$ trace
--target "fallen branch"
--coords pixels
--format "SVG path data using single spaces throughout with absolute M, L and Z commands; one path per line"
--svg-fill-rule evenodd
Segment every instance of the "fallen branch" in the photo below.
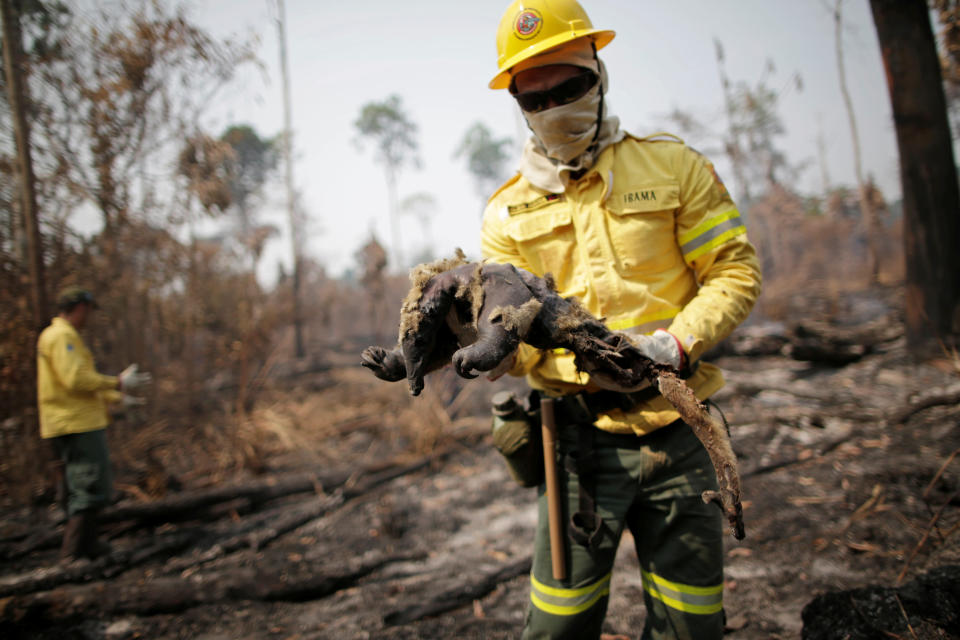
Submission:
M 299 562 L 278 566 L 257 565 L 232 568 L 227 570 L 183 578 L 163 577 L 147 581 L 137 580 L 94 583 L 63 587 L 49 591 L 0 599 L 0 623 L 13 623 L 20 629 L 32 622 L 62 621 L 119 614 L 146 614 L 179 612 L 198 605 L 239 600 L 284 601 L 297 602 L 321 598 L 354 584 L 359 580 L 389 563 L 421 559 L 424 554 L 395 554 L 358 564 L 351 568 L 327 571 Z
M 165 570 L 177 572 L 193 569 L 216 559 L 244 549 L 262 549 L 279 537 L 361 495 L 398 477 L 424 469 L 451 454 L 453 446 L 426 457 L 407 463 L 384 468 L 382 463 L 369 466 L 380 470 L 366 476 L 355 474 L 331 495 L 321 496 L 311 500 L 304 506 L 284 506 L 258 514 L 231 526 L 224 532 L 196 527 L 170 535 L 151 545 L 129 549 L 115 549 L 107 555 L 90 562 L 75 563 L 44 568 L 20 575 L 0 578 L 0 597 L 33 592 L 75 582 L 95 580 L 115 576 L 155 558 L 168 557 L 203 542 L 208 544 L 205 550 L 190 556 L 174 558 L 165 565 Z M 210 539 L 219 541 L 209 546 Z
M 743 473 L 742 477 L 752 477 L 762 475 L 799 464 L 808 463 L 814 461 L 818 458 L 826 455 L 857 436 L 854 432 L 843 437 L 824 443 L 812 454 L 804 456 L 798 456 L 767 464 L 760 465 Z
M 180 532 L 164 537 L 154 544 L 125 550 L 115 550 L 91 562 L 84 561 L 38 569 L 25 574 L 3 577 L 0 581 L 0 597 L 29 593 L 52 588 L 69 583 L 110 578 L 157 557 L 161 557 L 176 553 L 196 543 L 202 537 L 202 533 L 193 530 Z
M 922 496 L 925 501 L 929 500 L 930 494 L 937 482 L 954 458 L 960 453 L 960 449 L 955 449 L 942 464 L 924 491 Z
M 958 492 L 954 491 L 948 499 L 937 511 L 931 519 L 926 528 L 921 538 L 906 560 L 902 569 L 896 580 L 895 584 L 899 586 L 905 577 L 912 562 L 926 542 L 947 506 L 949 506 Z
M 284 507 L 280 514 L 265 520 L 270 524 L 266 527 L 259 527 L 250 532 L 242 531 L 223 540 L 203 551 L 192 556 L 172 560 L 164 567 L 168 571 L 183 571 L 191 569 L 239 550 L 247 549 L 260 550 L 279 537 L 339 507 L 346 502 L 398 477 L 424 469 L 445 455 L 450 455 L 447 451 L 404 465 L 389 469 L 365 478 L 360 478 L 348 488 L 342 488 L 327 496 L 321 496 L 298 508 Z
M 435 616 L 473 602 L 491 592 L 500 584 L 530 572 L 532 561 L 531 556 L 526 556 L 485 575 L 432 597 L 425 603 L 409 605 L 386 614 L 383 619 L 385 625 L 392 626 L 408 624 L 429 616 Z
M 312 520 L 320 517 L 343 504 L 344 500 L 342 492 L 338 490 L 333 495 L 316 497 L 305 506 L 294 509 L 287 507 L 283 508 L 278 517 L 269 519 L 270 527 L 257 527 L 250 531 L 248 526 L 241 527 L 244 531 L 239 532 L 209 547 L 190 556 L 171 559 L 163 568 L 168 572 L 177 572 L 188 571 L 239 550 L 246 549 L 259 550 L 276 538 Z
M 394 472 L 409 473 L 411 468 L 419 469 L 421 464 L 433 464 L 452 450 L 446 449 L 413 463 L 405 462 L 410 456 L 402 456 L 384 461 L 380 461 L 352 471 L 333 472 L 325 475 L 313 473 L 300 473 L 254 482 L 187 492 L 148 503 L 121 504 L 103 511 L 100 519 L 102 523 L 135 521 L 138 526 L 149 526 L 164 523 L 204 519 L 221 511 L 226 503 L 248 504 L 250 509 L 255 508 L 262 503 L 300 493 L 318 493 L 325 489 L 336 489 L 365 476 Z M 3 551 L 1 557 L 14 557 L 43 549 L 55 548 L 62 540 L 62 532 L 53 529 L 43 531 Z M 460 439 L 468 441 L 474 439 L 474 434 L 468 434 Z
M 255 503 L 261 503 L 278 498 L 299 493 L 316 492 L 319 487 L 342 485 L 350 475 L 347 471 L 325 476 L 314 473 L 299 473 L 284 477 L 187 492 L 168 497 L 154 502 L 121 504 L 103 511 L 101 515 L 101 522 L 114 522 L 128 520 L 136 520 L 144 524 L 152 524 L 197 518 L 197 512 L 214 505 L 243 498 Z
M 960 384 L 956 384 L 946 388 L 936 389 L 917 396 L 905 407 L 894 413 L 888 420 L 888 426 L 895 426 L 905 422 L 916 413 L 935 406 L 952 405 L 960 404 Z

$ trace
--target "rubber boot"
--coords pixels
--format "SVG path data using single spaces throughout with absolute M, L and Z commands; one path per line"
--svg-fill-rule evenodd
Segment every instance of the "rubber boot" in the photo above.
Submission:
M 64 563 L 68 563 L 78 559 L 83 556 L 84 531 L 85 519 L 82 514 L 71 516 L 64 527 L 64 531 L 62 544 L 60 552 L 60 561 Z
M 90 559 L 94 559 L 107 554 L 111 551 L 111 546 L 98 539 L 99 527 L 99 514 L 95 511 L 88 511 L 81 514 L 82 518 L 81 531 L 81 540 L 80 551 L 81 555 Z

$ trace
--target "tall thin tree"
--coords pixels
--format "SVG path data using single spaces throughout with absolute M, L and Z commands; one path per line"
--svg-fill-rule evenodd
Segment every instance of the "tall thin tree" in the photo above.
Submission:
M 23 66 L 22 36 L 19 11 L 11 0 L 0 0 L 0 16 L 2 23 L 4 69 L 7 81 L 6 85 L 16 141 L 21 209 L 28 250 L 28 268 L 31 284 L 31 299 L 35 331 L 39 332 L 47 322 L 47 306 L 42 246 L 37 213 L 37 202 L 31 150 L 29 122 L 26 113 L 29 98 Z
M 302 270 L 303 230 L 302 210 L 298 205 L 294 184 L 292 122 L 290 88 L 287 53 L 285 6 L 284 0 L 276 0 L 277 8 L 277 25 L 283 93 L 284 117 L 283 150 L 287 208 L 290 232 L 293 265 L 291 282 L 292 288 L 293 321 L 295 340 L 295 354 L 297 358 L 303 358 L 305 354 L 303 341 L 300 292 Z
M 399 221 L 400 212 L 397 179 L 399 171 L 407 165 L 418 166 L 420 161 L 417 156 L 418 144 L 416 139 L 417 127 L 408 117 L 404 111 L 401 99 L 398 95 L 392 95 L 382 102 L 371 102 L 362 106 L 360 115 L 354 124 L 361 138 L 369 138 L 375 141 L 379 154 L 375 158 L 384 168 L 388 194 L 388 208 L 392 238 L 393 259 L 398 268 L 402 268 L 402 251 Z
M 863 175 L 860 142 L 856 117 L 847 83 L 842 44 L 842 6 L 843 0 L 837 0 L 834 11 L 835 33 L 835 51 L 840 87 L 850 126 L 855 175 L 857 181 L 859 206 L 867 240 L 869 282 L 873 284 L 879 281 L 879 245 L 881 233 L 878 213 L 872 205 L 867 182 Z
M 736 124 L 736 118 L 733 88 L 725 68 L 725 53 L 721 42 L 716 38 L 714 41 L 715 51 L 724 99 L 725 111 L 728 121 L 728 133 L 724 141 L 725 151 L 730 159 L 737 188 L 737 201 L 745 211 L 749 206 L 751 196 L 748 181 L 746 176 L 744 152 L 740 134 Z

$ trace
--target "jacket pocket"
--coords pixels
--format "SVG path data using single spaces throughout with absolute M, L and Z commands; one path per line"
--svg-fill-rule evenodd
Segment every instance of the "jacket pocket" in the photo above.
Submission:
M 535 211 L 513 214 L 505 227 L 505 233 L 516 242 L 520 253 L 536 275 L 551 273 L 562 290 L 563 284 L 572 276 L 571 264 L 575 239 L 569 205 L 563 201 Z
M 675 183 L 643 184 L 613 191 L 605 203 L 608 214 L 609 234 L 620 272 L 627 274 L 642 274 L 657 273 L 667 270 L 682 260 L 675 236 L 675 212 L 679 205 L 679 185 Z

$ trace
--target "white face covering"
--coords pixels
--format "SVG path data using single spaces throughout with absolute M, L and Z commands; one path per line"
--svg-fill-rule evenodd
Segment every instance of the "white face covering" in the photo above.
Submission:
M 600 102 L 600 82 L 576 101 L 534 113 L 522 112 L 529 126 L 542 146 L 546 156 L 563 164 L 570 164 L 584 153 L 592 143 L 596 134 Z
M 606 92 L 608 81 L 605 66 L 599 62 L 599 80 L 596 86 L 574 102 L 535 113 L 521 111 L 534 135 L 526 143 L 520 163 L 520 172 L 534 185 L 547 191 L 558 193 L 563 191 L 570 173 L 591 167 L 599 154 L 609 145 L 623 139 L 625 133 L 619 129 L 619 119 L 614 116 L 608 116 L 605 102 L 600 114 L 601 92 Z M 594 144 L 598 122 L 601 130 Z

